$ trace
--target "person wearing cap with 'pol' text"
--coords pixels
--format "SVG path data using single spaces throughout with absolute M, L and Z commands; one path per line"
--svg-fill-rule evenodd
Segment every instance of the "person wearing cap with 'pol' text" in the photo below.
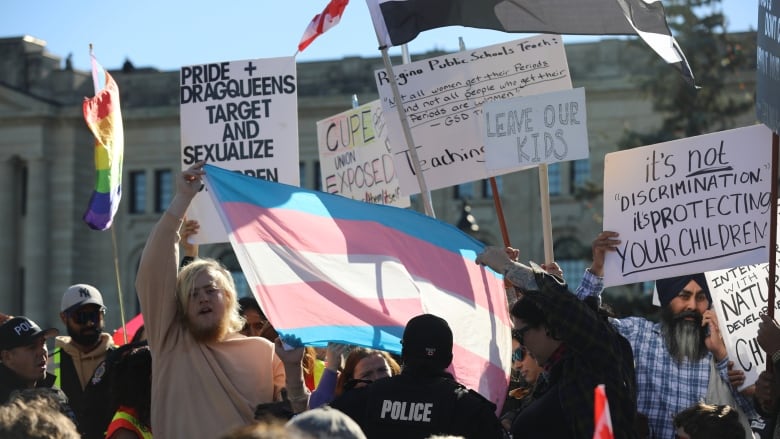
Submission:
M 431 314 L 424 314 L 412 318 L 406 325 L 402 338 L 402 354 L 403 368 L 401 374 L 375 381 L 367 386 L 353 389 L 334 400 L 330 405 L 344 412 L 358 423 L 368 437 L 373 439 L 394 438 L 426 438 L 435 434 L 446 434 L 474 438 L 503 438 L 503 430 L 495 414 L 496 406 L 477 393 L 456 382 L 445 370 L 452 362 L 453 340 L 452 332 L 446 320 Z
M 48 352 L 46 345 L 46 339 L 58 334 L 58 330 L 54 328 L 43 330 L 34 322 L 25 317 L 14 317 L 4 322 L 0 327 L 0 404 L 6 403 L 14 391 L 33 388 L 50 388 L 54 386 L 55 376 L 46 371 Z
M 80 432 L 85 439 L 102 438 L 106 427 L 110 421 L 110 414 L 101 414 L 101 410 L 110 404 L 109 386 L 100 381 L 106 373 L 104 361 L 108 353 L 116 349 L 110 334 L 103 332 L 105 308 L 101 293 L 94 286 L 86 284 L 76 284 L 71 286 L 64 292 L 61 302 L 60 318 L 67 330 L 68 336 L 60 336 L 55 339 L 55 348 L 50 361 L 50 371 L 57 376 L 56 385 L 65 392 L 76 415 Z

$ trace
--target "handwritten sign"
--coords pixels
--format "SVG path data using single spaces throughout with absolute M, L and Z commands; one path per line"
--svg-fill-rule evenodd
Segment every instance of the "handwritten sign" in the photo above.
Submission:
M 180 101 L 182 170 L 201 159 L 220 167 L 267 180 L 299 186 L 297 87 L 295 58 L 289 57 L 225 62 L 182 67 L 180 74 Z M 195 239 L 197 243 L 227 242 L 227 234 L 208 194 L 201 193 L 196 196 L 188 211 L 188 217 L 199 221 L 201 228 Z
M 483 103 L 499 100 L 572 88 L 563 44 L 559 36 L 545 35 L 446 55 L 394 67 L 394 72 L 427 186 L 432 190 L 477 180 L 513 171 L 521 168 L 489 172 L 485 165 L 485 148 L 482 136 L 484 130 Z M 419 186 L 393 97 L 390 78 L 385 70 L 376 70 L 375 77 L 388 128 L 402 194 L 408 195 L 421 192 Z
M 765 124 L 776 132 L 780 132 L 780 5 L 772 0 L 758 0 L 757 56 L 756 77 L 757 82 L 756 93 L 756 110 L 758 120 Z
M 317 133 L 323 191 L 370 203 L 392 205 L 399 207 L 408 207 L 410 203 L 409 197 L 401 195 L 397 177 L 387 134 L 387 128 L 379 101 L 375 101 L 317 122 Z
M 604 229 L 620 232 L 621 242 L 617 252 L 609 252 L 605 264 L 605 285 L 611 286 L 766 262 L 768 257 L 770 197 L 771 131 L 761 124 L 749 127 L 731 130 L 607 154 L 605 158 L 604 185 Z
M 713 300 L 713 308 L 716 312 L 721 333 L 726 345 L 730 359 L 734 362 L 736 367 L 745 371 L 745 388 L 755 382 L 758 376 L 766 367 L 766 354 L 756 341 L 760 313 L 766 313 L 768 297 L 768 263 L 764 263 L 708 272 L 705 273 Z M 775 316 L 780 312 L 780 299 L 775 305 Z M 775 258 L 780 262 L 777 251 L 775 251 Z
M 486 148 L 486 166 L 490 170 L 515 169 L 519 166 L 534 166 L 540 164 L 585 159 L 589 154 L 586 122 L 587 118 L 584 88 L 520 97 L 489 102 L 484 104 L 484 128 L 483 137 Z

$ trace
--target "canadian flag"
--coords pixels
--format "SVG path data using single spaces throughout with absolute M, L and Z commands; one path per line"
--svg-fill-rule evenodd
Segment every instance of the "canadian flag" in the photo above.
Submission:
M 608 402 L 605 391 L 605 387 L 602 383 L 595 388 L 595 425 L 593 439 L 614 439 L 614 437 Z
M 322 13 L 316 15 L 312 20 L 306 29 L 298 46 L 298 52 L 303 51 L 312 41 L 335 25 L 339 23 L 341 17 L 348 3 L 348 0 L 331 0 L 325 8 Z

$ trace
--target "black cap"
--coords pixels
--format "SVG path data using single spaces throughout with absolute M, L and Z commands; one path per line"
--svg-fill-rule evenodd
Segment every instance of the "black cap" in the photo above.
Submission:
M 402 339 L 402 356 L 405 361 L 409 359 L 426 360 L 443 369 L 449 366 L 452 360 L 453 334 L 447 322 L 440 317 L 430 314 L 424 314 L 412 318 L 405 327 Z
M 59 335 L 59 331 L 55 328 L 51 328 L 43 330 L 33 321 L 25 317 L 20 316 L 8 320 L 0 326 L 0 350 L 8 350 L 34 343 L 39 336 L 48 337 Z

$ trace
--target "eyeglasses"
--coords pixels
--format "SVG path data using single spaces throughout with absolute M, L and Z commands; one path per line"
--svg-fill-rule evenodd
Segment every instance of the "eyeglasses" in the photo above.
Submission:
M 525 354 L 525 349 L 524 347 L 520 347 L 516 349 L 515 349 L 512 354 L 512 362 L 519 362 L 523 361 Z
M 525 345 L 523 338 L 525 333 L 526 332 L 531 328 L 528 324 L 522 328 L 514 329 L 512 331 L 512 337 L 516 339 L 521 345 Z
M 84 310 L 71 312 L 70 316 L 73 320 L 75 322 L 80 325 L 84 325 L 90 322 L 99 323 L 100 317 L 105 313 L 105 309 L 99 309 L 88 311 Z

